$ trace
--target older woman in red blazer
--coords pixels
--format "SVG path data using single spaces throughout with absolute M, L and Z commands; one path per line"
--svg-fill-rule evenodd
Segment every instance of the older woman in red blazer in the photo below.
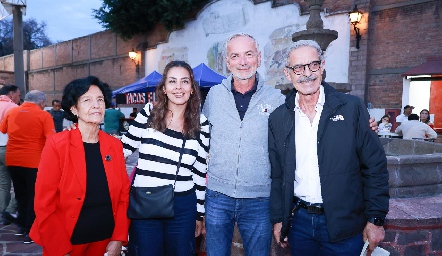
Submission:
M 103 120 L 105 107 L 110 105 L 111 93 L 109 86 L 95 77 L 88 77 L 74 80 L 65 87 L 62 100 L 62 106 L 68 119 L 78 123 L 77 129 L 61 132 L 48 138 L 42 154 L 37 176 L 34 208 L 36 217 L 29 236 L 43 247 L 43 255 L 56 256 L 92 256 L 103 255 L 107 252 L 109 256 L 120 255 L 122 244 L 127 243 L 129 221 L 126 214 L 128 205 L 130 184 L 127 176 L 121 141 L 99 130 L 99 124 Z

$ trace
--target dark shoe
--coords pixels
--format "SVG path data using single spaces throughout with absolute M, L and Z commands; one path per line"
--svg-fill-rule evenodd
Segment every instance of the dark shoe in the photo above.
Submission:
M 26 235 L 26 230 L 25 232 L 24 228 L 18 227 L 18 229 L 16 233 L 14 234 L 17 236 L 21 236 Z
M 30 238 L 28 234 L 26 234 L 24 238 L 24 244 L 30 244 L 35 242 Z
M 2 224 L 5 225 L 10 225 L 11 223 L 15 223 L 16 219 L 16 218 L 12 216 L 9 212 L 2 212 Z

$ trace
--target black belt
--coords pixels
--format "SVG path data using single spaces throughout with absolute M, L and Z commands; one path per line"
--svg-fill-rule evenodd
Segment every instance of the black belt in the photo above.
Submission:
M 293 198 L 293 203 L 294 203 L 307 210 L 308 213 L 313 214 L 319 214 L 324 213 L 324 209 L 322 204 L 312 204 L 301 199 L 295 196 Z

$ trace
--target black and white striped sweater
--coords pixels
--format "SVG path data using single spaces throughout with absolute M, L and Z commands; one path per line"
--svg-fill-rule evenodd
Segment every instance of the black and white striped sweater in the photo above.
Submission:
M 136 173 L 133 185 L 137 187 L 156 187 L 174 183 L 180 153 L 184 138 L 182 133 L 167 129 L 164 133 L 157 131 L 152 128 L 146 128 L 148 117 L 150 114 L 148 103 L 143 110 L 138 113 L 128 131 L 122 138 L 124 150 L 124 156 L 127 157 L 137 149 L 139 150 L 139 156 Z M 197 199 L 197 219 L 201 221 L 205 212 L 204 205 L 205 197 L 207 162 L 207 158 L 209 150 L 209 124 L 205 116 L 201 114 L 200 118 L 201 126 L 201 130 L 196 139 L 186 139 L 179 171 L 175 187 L 175 195 L 190 193 L 195 188 Z

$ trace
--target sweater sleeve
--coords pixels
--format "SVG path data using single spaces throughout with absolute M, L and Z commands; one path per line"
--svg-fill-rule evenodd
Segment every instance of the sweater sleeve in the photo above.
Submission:
M 138 114 L 130 126 L 128 132 L 124 134 L 121 140 L 123 144 L 123 149 L 124 157 L 127 157 L 137 150 L 140 146 L 141 142 L 141 137 L 144 130 L 146 129 L 150 113 L 151 104 L 149 103 L 144 106 L 144 107 Z
M 201 131 L 197 139 L 199 144 L 198 151 L 198 155 L 194 164 L 193 179 L 195 186 L 196 190 L 197 202 L 197 220 L 202 220 L 205 212 L 204 202 L 205 202 L 206 177 L 207 171 L 207 160 L 209 153 L 209 144 L 210 138 L 209 127 L 209 123 L 205 116 L 201 114 Z

